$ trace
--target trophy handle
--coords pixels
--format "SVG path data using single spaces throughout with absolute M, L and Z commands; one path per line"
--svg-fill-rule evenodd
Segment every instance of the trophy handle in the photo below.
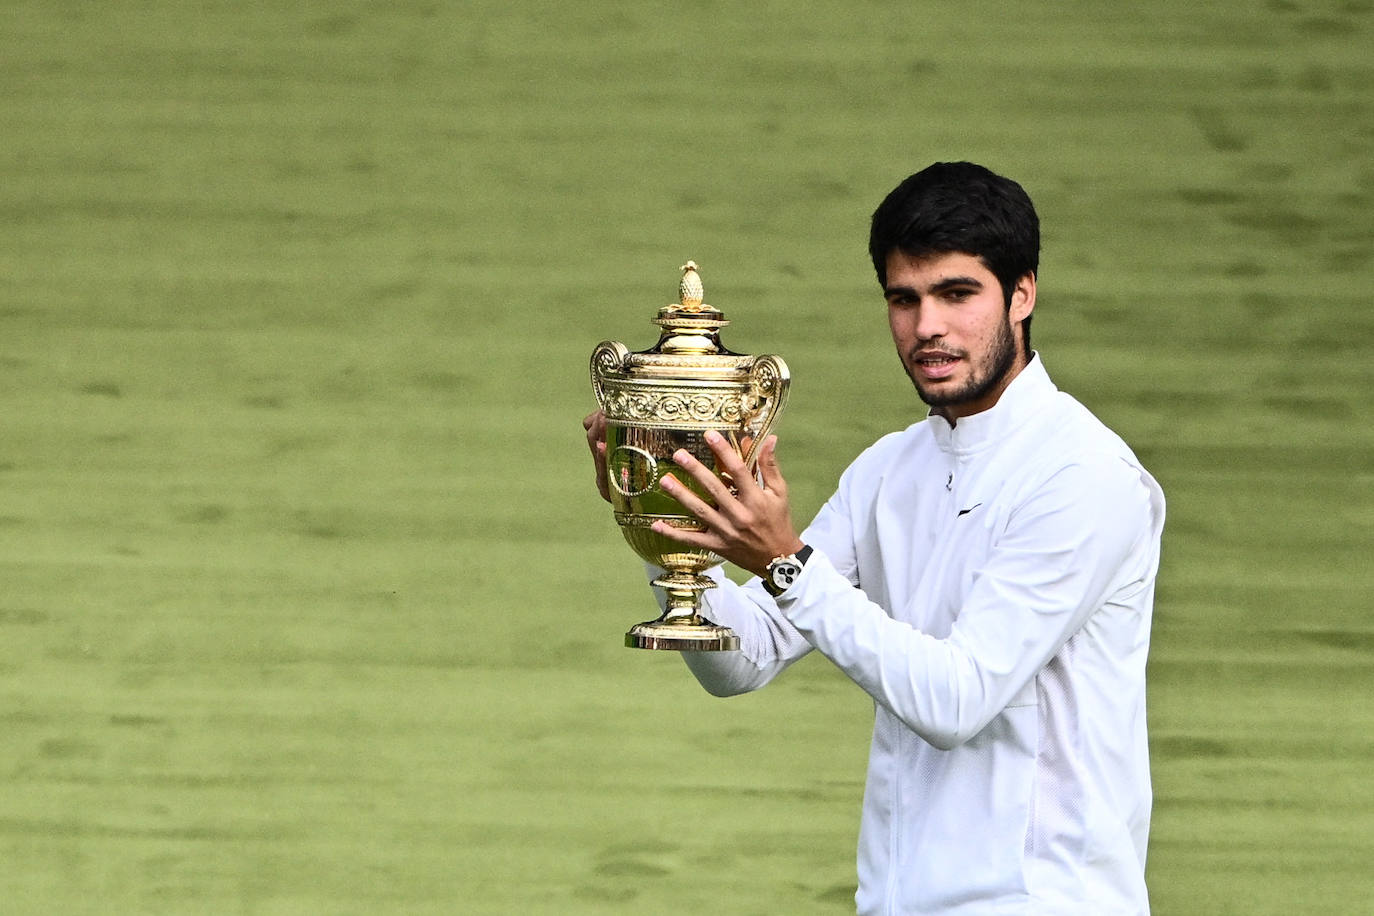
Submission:
M 752 440 L 748 452 L 744 457 L 745 465 L 752 469 L 759 449 L 772 428 L 786 403 L 790 384 L 790 374 L 785 362 L 777 355 L 761 355 L 754 360 L 749 371 L 751 393 L 758 406 L 743 428 Z
M 590 364 L 591 383 L 600 408 L 604 411 L 607 405 L 606 393 L 603 380 L 607 377 L 622 375 L 631 353 L 625 345 L 617 341 L 606 340 L 599 343 L 592 353 Z

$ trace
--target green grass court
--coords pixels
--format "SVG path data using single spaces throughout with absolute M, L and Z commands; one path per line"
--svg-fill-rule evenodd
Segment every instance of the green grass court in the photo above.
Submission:
M 0 909 L 15 914 L 840 914 L 852 911 L 853 855 L 872 704 L 822 661 L 810 660 L 764 693 L 722 702 L 698 690 L 677 657 L 620 649 L 622 632 L 651 611 L 639 568 L 593 490 L 579 420 L 593 406 L 586 359 L 603 337 L 648 347 L 652 312 L 675 295 L 678 264 L 697 259 L 733 350 L 781 353 L 795 376 L 779 452 L 801 518 L 810 518 L 847 462 L 878 435 L 924 415 L 896 362 L 865 250 L 867 215 L 896 181 L 934 159 L 975 159 L 1021 180 L 1037 203 L 1046 229 L 1034 340 L 1054 377 L 1132 442 L 1171 501 L 1151 660 L 1155 811 L 1148 877 L 1157 914 L 1362 914 L 1374 908 L 1374 306 L 1374 5 L 1365 0 L 1121 3 L 441 3 L 14 2 L 0 4 L 0 588 Z

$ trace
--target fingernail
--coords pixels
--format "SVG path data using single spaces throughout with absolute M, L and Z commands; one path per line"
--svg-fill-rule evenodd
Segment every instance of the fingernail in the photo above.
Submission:
M 685 449 L 680 449 L 673 453 L 673 460 L 680 465 L 690 460 L 691 456 Z
M 709 430 L 705 432 L 704 437 L 707 442 L 713 444 L 717 443 L 722 440 L 722 436 L 716 430 Z

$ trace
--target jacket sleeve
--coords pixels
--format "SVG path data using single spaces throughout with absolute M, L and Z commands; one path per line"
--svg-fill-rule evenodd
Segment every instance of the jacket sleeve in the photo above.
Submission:
M 820 548 L 777 604 L 785 617 L 808 642 L 827 656 L 866 692 L 932 745 L 948 750 L 968 740 L 984 728 L 1114 593 L 1143 585 L 1153 575 L 1162 508 L 1140 471 L 1115 456 L 1063 466 L 1013 509 L 986 562 L 978 571 L 947 639 L 937 639 L 891 617 L 859 591 Z

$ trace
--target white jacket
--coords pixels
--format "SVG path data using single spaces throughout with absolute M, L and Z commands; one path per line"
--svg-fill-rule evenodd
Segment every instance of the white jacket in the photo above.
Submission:
M 741 635 L 739 653 L 683 653 L 694 674 L 710 692 L 723 696 L 759 688 L 814 646 L 874 698 L 876 711 L 859 841 L 857 905 L 862 914 L 1136 914 L 1149 912 L 1143 876 L 1151 803 L 1145 712 L 1145 667 L 1164 513 L 1163 492 L 1124 443 L 1071 397 L 1056 390 L 1036 356 L 991 409 L 950 423 L 934 416 L 876 442 L 845 471 L 836 492 L 801 536 L 815 550 L 798 581 L 776 602 L 755 579 L 741 588 L 715 572 L 719 587 L 706 593 L 704 614 Z

